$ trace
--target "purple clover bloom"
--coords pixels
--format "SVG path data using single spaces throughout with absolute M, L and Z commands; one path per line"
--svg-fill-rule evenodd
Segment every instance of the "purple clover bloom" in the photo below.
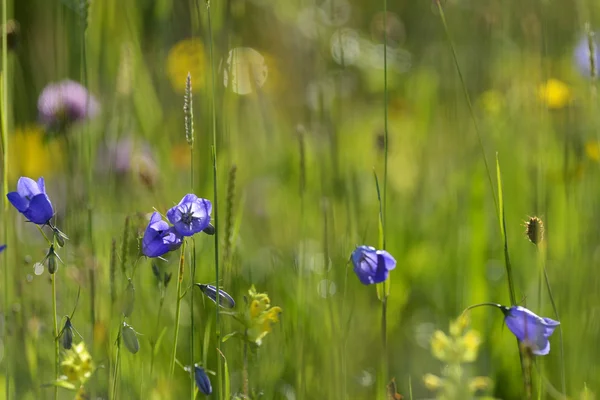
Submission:
M 99 104 L 86 88 L 74 81 L 68 80 L 49 84 L 41 93 L 38 100 L 38 109 L 40 120 L 51 130 L 61 130 L 66 128 L 72 123 L 92 118 L 98 114 L 99 110 Z
M 394 269 L 396 265 L 396 261 L 386 250 L 376 250 L 375 248 L 367 246 L 358 246 L 351 255 L 351 259 L 354 266 L 354 271 L 358 277 L 361 283 L 366 285 L 384 282 L 388 277 L 389 271 Z
M 142 240 L 142 253 L 148 257 L 159 257 L 170 251 L 175 250 L 181 246 L 182 240 L 181 236 L 171 227 L 169 227 L 168 223 L 163 220 L 159 212 L 154 212 L 151 217 Z
M 212 392 L 212 387 L 209 379 L 204 369 L 198 365 L 194 365 L 194 376 L 195 382 L 200 392 L 206 395 L 210 395 Z
M 590 57 L 590 44 L 587 34 L 580 39 L 574 51 L 574 61 L 581 74 L 587 77 L 591 77 L 591 67 L 590 60 L 593 59 L 594 61 L 596 76 L 599 76 L 600 64 L 599 41 L 594 37 L 592 37 L 592 57 Z
M 200 198 L 193 194 L 187 194 L 178 205 L 173 207 L 167 211 L 166 215 L 169 221 L 173 224 L 176 231 L 182 236 L 189 236 L 202 231 L 208 227 L 210 222 L 210 214 L 212 210 L 212 205 L 210 201 L 206 199 Z
M 40 177 L 37 182 L 30 178 L 26 177 L 22 177 L 18 179 L 17 187 L 17 191 L 8 193 L 7 197 L 13 206 L 31 222 L 40 225 L 46 225 L 54 215 L 54 210 L 49 198 L 46 193 L 44 178 Z
M 550 345 L 549 338 L 560 323 L 560 322 L 547 318 L 540 317 L 531 311 L 523 307 L 519 306 L 506 307 L 500 306 L 505 316 L 505 322 L 510 331 L 516 336 L 519 341 L 525 343 L 530 346 L 533 354 L 538 355 L 547 355 L 550 350 Z

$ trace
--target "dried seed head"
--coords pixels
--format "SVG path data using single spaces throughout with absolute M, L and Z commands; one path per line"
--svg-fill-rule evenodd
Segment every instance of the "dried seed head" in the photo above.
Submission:
M 538 245 L 543 239 L 544 228 L 542 220 L 537 217 L 530 217 L 528 221 L 525 222 L 526 231 L 525 232 L 527 237 L 533 244 Z

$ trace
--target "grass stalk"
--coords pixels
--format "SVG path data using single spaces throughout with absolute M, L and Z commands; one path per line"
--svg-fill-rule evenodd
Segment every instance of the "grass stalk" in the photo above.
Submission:
M 217 145 L 216 122 L 216 87 L 214 57 L 214 50 L 211 13 L 210 0 L 206 0 L 209 42 L 209 54 L 211 74 L 211 97 L 212 129 L 212 150 L 213 172 L 213 217 L 215 221 L 214 247 L 215 267 L 215 280 L 217 286 L 220 282 L 219 269 L 219 228 L 216 224 L 218 223 L 218 182 L 217 159 Z M 219 314 L 220 298 L 221 297 L 217 296 L 217 307 L 215 307 L 215 333 L 217 352 L 221 352 L 220 312 Z M 216 398 L 220 400 L 222 392 L 222 358 L 217 356 L 217 389 Z
M 59 379 L 59 366 L 60 346 L 58 338 L 59 333 L 58 328 L 57 308 L 56 293 L 56 273 L 52 273 L 54 274 L 50 274 L 51 279 L 52 293 L 53 322 L 54 336 L 54 359 L 55 379 Z M 58 386 L 54 386 L 54 399 L 57 400 L 58 398 Z
M 177 295 L 175 317 L 175 328 L 173 340 L 173 346 L 172 355 L 171 359 L 169 372 L 171 381 L 172 380 L 175 368 L 176 361 L 177 347 L 178 337 L 179 333 L 180 317 L 181 302 L 182 298 L 181 293 L 184 270 L 185 261 L 185 257 L 186 241 L 184 240 L 181 246 L 181 252 L 178 272 L 177 287 L 176 291 Z
M 440 16 L 441 21 L 452 53 L 453 59 L 465 98 L 474 127 L 477 136 L 478 142 L 483 159 L 493 199 L 497 213 L 500 213 L 493 183 L 491 171 L 488 163 L 483 144 L 482 137 L 472 104 L 464 78 L 459 64 L 457 55 L 453 41 L 449 31 L 444 12 L 440 0 L 435 0 Z
M 194 139 L 193 108 L 192 85 L 192 80 L 191 73 L 188 72 L 186 83 L 184 103 L 184 115 L 186 140 L 190 150 L 190 191 L 194 194 Z M 190 290 L 190 356 L 191 358 L 190 365 L 193 366 L 195 362 L 194 345 L 194 290 Z M 195 283 L 196 261 L 196 248 L 194 240 L 192 236 L 192 250 L 190 274 L 190 284 Z M 195 396 L 194 378 L 193 373 L 194 370 L 192 366 L 190 369 L 190 395 L 192 400 L 194 400 Z
M 2 191 L 4 203 L 3 212 L 3 221 L 7 218 L 9 202 L 6 196 L 8 192 L 8 85 L 8 40 L 7 21 L 8 19 L 7 0 L 2 0 L 2 74 L 0 84 L 1 105 L 0 109 L 1 125 L 2 158 L 3 162 L 2 171 Z M 11 359 L 12 353 L 9 344 L 7 327 L 9 314 L 8 310 L 10 297 L 9 296 L 9 286 L 8 255 L 6 250 L 3 255 L 4 275 L 3 273 L 4 309 L 5 322 L 3 325 L 3 329 L 5 364 L 5 399 L 10 400 L 10 366 L 13 364 Z M 8 238 L 8 224 L 5 223 L 3 229 L 3 238 L 6 242 Z
M 115 364 L 114 362 L 113 384 L 111 400 L 117 400 L 117 396 L 118 378 L 120 375 L 119 368 L 120 370 L 121 350 L 121 342 L 122 340 L 121 335 L 121 331 L 124 321 L 124 316 L 122 316 L 118 327 L 118 331 L 116 343 L 117 348 L 116 349 Z

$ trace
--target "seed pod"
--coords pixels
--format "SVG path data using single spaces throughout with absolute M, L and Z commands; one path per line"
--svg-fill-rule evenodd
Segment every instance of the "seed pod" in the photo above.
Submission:
M 66 321 L 63 328 L 62 337 L 62 344 L 63 348 L 67 350 L 72 348 L 73 336 L 73 327 L 71 321 L 69 317 L 66 317 Z
M 125 317 L 130 317 L 133 311 L 135 302 L 135 289 L 133 283 L 130 278 L 126 290 L 125 295 L 122 312 Z
M 159 268 L 156 263 L 152 263 L 152 270 L 155 277 L 156 277 L 159 282 L 161 281 L 161 277 Z
M 205 233 L 209 235 L 214 235 L 216 231 L 216 229 L 213 225 L 209 223 L 209 225 L 202 231 Z
M 542 220 L 537 217 L 532 217 L 525 223 L 526 231 L 526 235 L 531 242 L 536 245 L 540 243 L 543 239 L 544 230 L 544 226 Z
M 205 284 L 201 284 L 197 283 L 194 285 L 198 286 L 203 293 L 214 302 L 217 303 L 217 295 L 219 298 L 218 305 L 224 308 L 231 308 L 235 307 L 235 302 L 233 298 L 229 294 L 224 291 L 220 289 L 217 290 L 216 286 Z
M 55 226 L 51 226 L 51 227 L 53 231 L 54 238 L 56 242 L 60 248 L 64 247 L 65 243 L 65 239 L 66 240 L 70 239 L 67 236 L 67 235 L 62 232 L 57 228 Z
M 132 354 L 136 354 L 139 350 L 139 342 L 137 337 L 137 333 L 135 331 L 131 326 L 124 322 L 121 331 L 121 336 L 126 347 Z
M 212 392 L 212 387 L 209 379 L 204 369 L 196 364 L 194 367 L 194 378 L 197 386 L 200 391 L 201 392 L 206 395 L 210 395 Z
M 165 288 L 167 287 L 172 277 L 172 273 L 164 273 L 164 281 L 163 281 Z
M 55 255 L 50 253 L 47 259 L 48 263 L 48 272 L 51 274 L 53 274 L 57 271 L 58 267 L 58 266 Z

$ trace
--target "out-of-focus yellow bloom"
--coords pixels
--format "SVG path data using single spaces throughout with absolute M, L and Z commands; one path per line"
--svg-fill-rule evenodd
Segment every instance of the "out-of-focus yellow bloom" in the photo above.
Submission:
M 439 331 L 434 332 L 433 336 L 431 340 L 431 347 L 433 355 L 438 359 L 445 362 L 448 358 L 451 348 L 452 344 L 450 339 L 443 331 L 437 330 Z
M 94 364 L 91 356 L 87 350 L 84 342 L 80 342 L 71 349 L 66 351 L 65 358 L 61 363 L 62 375 L 61 379 L 74 383 L 78 383 L 82 385 L 90 378 L 94 370 Z
M 435 375 L 431 374 L 426 374 L 423 378 L 424 385 L 431 391 L 435 391 L 439 389 L 443 386 L 443 380 L 439 377 Z
M 483 109 L 488 113 L 492 115 L 498 115 L 503 110 L 505 103 L 504 97 L 502 93 L 496 90 L 488 90 L 481 95 L 480 99 L 480 103 Z
M 592 140 L 585 143 L 585 152 L 587 157 L 593 161 L 597 162 L 600 161 L 600 146 L 597 140 Z
M 478 352 L 479 347 L 481 343 L 481 339 L 479 335 L 476 331 L 471 330 L 466 333 L 463 337 L 459 339 L 462 348 L 460 353 L 462 353 L 462 362 L 472 362 L 476 360 Z
M 568 105 L 572 98 L 570 88 L 563 82 L 556 79 L 549 79 L 546 83 L 542 84 L 538 87 L 538 99 L 551 109 L 559 109 Z
M 198 39 L 193 38 L 183 40 L 175 44 L 170 50 L 167 59 L 167 73 L 173 88 L 176 92 L 184 94 L 186 86 L 186 79 L 189 71 L 192 78 L 192 91 L 197 92 L 200 88 L 204 86 L 205 56 L 204 44 Z
M 450 333 L 453 337 L 457 337 L 462 335 L 464 331 L 468 326 L 470 321 L 467 313 L 464 313 L 455 320 L 450 323 Z
M 472 379 L 471 379 L 469 383 L 469 390 L 473 393 L 484 390 L 488 389 L 491 386 L 492 382 L 490 378 L 486 377 L 476 377 Z
M 9 136 L 9 161 L 8 174 L 10 180 L 15 180 L 22 176 L 27 176 L 36 179 L 41 175 L 47 178 L 60 169 L 62 165 L 62 155 L 60 142 L 53 140 L 46 140 L 46 134 L 41 126 L 32 125 L 32 126 L 17 128 L 13 134 Z
M 247 335 L 248 340 L 257 344 L 257 345 L 261 345 L 263 338 L 272 331 L 272 327 L 279 322 L 279 316 L 282 312 L 282 310 L 279 306 L 270 307 L 270 299 L 266 293 L 258 293 L 253 285 L 249 291 L 250 298 L 249 303 L 249 307 L 246 313 Z

